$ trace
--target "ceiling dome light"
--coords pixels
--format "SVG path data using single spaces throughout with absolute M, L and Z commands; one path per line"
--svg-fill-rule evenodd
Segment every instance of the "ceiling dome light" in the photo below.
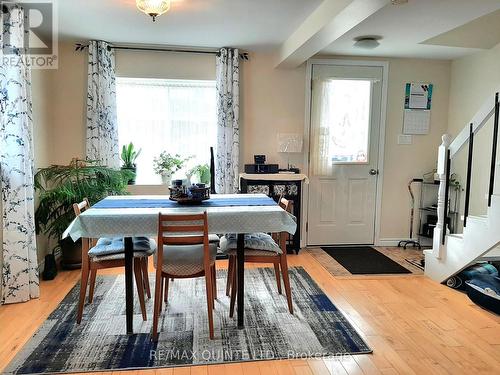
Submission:
M 367 49 L 373 49 L 377 48 L 380 44 L 378 40 L 382 39 L 381 37 L 377 36 L 363 36 L 365 37 L 360 37 L 355 39 L 355 41 L 354 46 L 358 48 Z
M 143 12 L 147 14 L 153 18 L 153 23 L 157 17 L 165 13 L 170 9 L 170 5 L 171 1 L 169 0 L 136 0 L 136 4 L 138 9 Z

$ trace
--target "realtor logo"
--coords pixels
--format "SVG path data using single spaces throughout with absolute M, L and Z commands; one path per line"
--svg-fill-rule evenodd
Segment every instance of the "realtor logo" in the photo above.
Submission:
M 58 58 L 57 17 L 55 3 L 51 0 L 43 0 L 11 1 L 1 0 L 1 21 L 3 32 L 0 36 L 0 40 L 1 48 L 0 52 L 1 62 L 6 65 L 16 65 L 22 59 L 34 69 L 57 69 Z M 21 36 L 21 30 L 25 33 Z

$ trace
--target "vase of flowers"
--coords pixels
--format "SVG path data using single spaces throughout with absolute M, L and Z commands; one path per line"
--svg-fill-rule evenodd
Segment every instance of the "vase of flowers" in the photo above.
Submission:
M 154 158 L 154 172 L 161 176 L 163 184 L 169 185 L 173 174 L 179 170 L 183 168 L 184 164 L 190 159 L 188 158 L 183 158 L 178 154 L 173 155 L 168 153 L 164 150 L 159 156 Z

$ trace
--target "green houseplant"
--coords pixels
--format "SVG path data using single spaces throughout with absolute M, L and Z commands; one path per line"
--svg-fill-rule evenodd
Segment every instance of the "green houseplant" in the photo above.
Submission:
M 173 155 L 163 151 L 159 156 L 154 158 L 153 163 L 154 168 L 154 172 L 162 177 L 163 184 L 169 184 L 173 174 L 184 167 L 184 165 L 191 157 L 183 158 L 178 154 Z
M 210 182 L 210 168 L 208 164 L 201 164 L 195 166 L 189 170 L 187 174 L 189 177 L 192 176 L 197 176 L 200 183 L 209 184 Z
M 127 170 L 133 173 L 133 177 L 128 181 L 128 184 L 135 184 L 135 178 L 137 170 L 136 161 L 140 154 L 142 149 L 136 151 L 132 142 L 127 145 L 122 146 L 121 158 L 123 163 L 122 170 Z
M 75 243 L 69 238 L 61 240 L 62 235 L 75 216 L 72 207 L 73 203 L 80 202 L 86 197 L 91 202 L 96 202 L 110 195 L 127 194 L 126 189 L 128 180 L 134 175 L 128 170 L 116 170 L 100 165 L 96 162 L 73 159 L 69 165 L 54 165 L 38 170 L 35 176 L 35 188 L 39 194 L 39 204 L 35 212 L 36 232 L 44 234 L 50 239 L 58 242 L 53 249 L 61 248 L 62 256 L 62 265 L 66 268 L 78 268 L 81 263 L 81 249 L 79 243 Z

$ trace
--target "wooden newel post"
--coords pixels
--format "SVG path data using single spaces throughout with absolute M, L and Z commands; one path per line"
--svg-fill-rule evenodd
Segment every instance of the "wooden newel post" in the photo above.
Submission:
M 444 247 L 442 239 L 443 239 L 443 233 L 446 229 L 445 221 L 446 217 L 445 209 L 446 203 L 446 182 L 448 158 L 448 152 L 452 137 L 448 134 L 442 135 L 442 143 L 439 147 L 438 154 L 437 172 L 439 176 L 440 184 L 438 194 L 438 204 L 437 208 L 438 220 L 433 233 L 433 255 L 438 259 L 442 257 L 442 252 Z

